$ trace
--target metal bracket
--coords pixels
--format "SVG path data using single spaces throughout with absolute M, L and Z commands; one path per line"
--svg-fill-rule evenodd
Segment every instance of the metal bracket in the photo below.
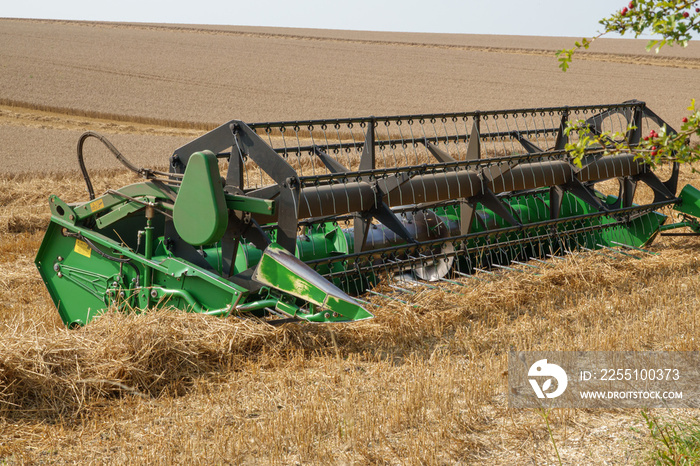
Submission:
M 360 160 L 359 169 L 360 171 L 365 170 L 370 170 L 375 169 L 376 165 L 375 155 L 375 133 L 374 126 L 376 121 L 375 117 L 371 117 L 371 120 L 367 123 L 368 128 L 365 137 L 363 149 Z
M 475 116 L 470 135 L 468 141 L 467 149 L 466 160 L 477 160 L 481 158 L 480 131 L 480 117 L 478 111 Z
M 239 190 L 244 190 L 244 171 L 245 173 L 244 160 L 245 155 L 241 150 L 238 138 L 239 125 L 236 123 L 231 123 L 229 126 L 233 139 L 233 143 L 229 159 L 229 165 L 226 178 L 226 187 L 231 186 Z

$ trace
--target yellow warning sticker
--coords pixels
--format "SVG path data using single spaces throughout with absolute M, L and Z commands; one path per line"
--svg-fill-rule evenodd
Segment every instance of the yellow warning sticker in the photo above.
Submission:
M 99 199 L 90 203 L 90 208 L 92 212 L 95 212 L 99 210 L 104 208 L 104 204 L 103 199 Z
M 79 239 L 76 239 L 74 250 L 76 252 L 86 257 L 90 258 L 91 254 L 91 249 L 89 245 L 85 242 Z

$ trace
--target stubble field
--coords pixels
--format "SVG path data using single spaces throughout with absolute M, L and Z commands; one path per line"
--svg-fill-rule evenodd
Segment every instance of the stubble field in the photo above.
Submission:
M 645 55 L 642 42 L 602 40 L 564 75 L 558 70 L 553 50 L 571 44 L 570 39 L 245 28 L 0 20 L 0 327 L 0 463 L 165 463 L 536 464 L 557 462 L 542 412 L 508 409 L 506 398 L 506 357 L 508 350 L 699 350 L 698 301 L 700 241 L 693 238 L 661 238 L 640 258 L 577 254 L 543 268 L 540 274 L 513 273 L 443 289 L 423 289 L 408 297 L 410 305 L 372 298 L 374 320 L 343 326 L 294 325 L 275 328 L 250 321 L 226 320 L 165 312 L 126 316 L 110 315 L 79 331 L 65 331 L 32 262 L 48 220 L 47 197 L 56 193 L 69 202 L 87 198 L 75 161 L 76 138 L 86 129 L 104 133 L 127 156 L 142 165 L 164 168 L 172 151 L 212 127 L 229 120 L 259 121 L 609 103 L 638 98 L 669 122 L 678 122 L 697 91 L 700 46 Z M 651 441 L 638 411 L 555 410 L 548 413 L 553 436 L 564 464 L 633 464 L 647 461 Z M 102 148 L 88 143 L 89 165 L 96 174 L 96 191 L 119 187 L 134 180 L 118 170 Z M 685 170 L 682 181 L 699 184 L 700 178 Z M 672 412 L 680 418 L 698 416 L 695 411 Z

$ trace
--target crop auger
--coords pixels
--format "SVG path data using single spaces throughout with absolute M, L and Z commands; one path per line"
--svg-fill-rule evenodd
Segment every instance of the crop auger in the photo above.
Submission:
M 248 124 L 234 119 L 174 151 L 168 173 L 133 166 L 103 136 L 88 132 L 78 142 L 78 159 L 91 197 L 86 203 L 68 204 L 55 195 L 50 197 L 51 221 L 35 262 L 66 326 L 81 326 L 108 310 L 133 311 L 166 306 L 212 315 L 254 315 L 274 321 L 348 322 L 372 317 L 358 297 L 385 278 L 450 283 L 476 271 L 565 254 L 569 251 L 620 247 L 643 248 L 662 230 L 685 227 L 700 233 L 700 191 L 689 185 L 676 197 L 679 164 L 672 165 L 670 179 L 662 181 L 634 154 L 603 155 L 602 149 L 588 149 L 578 167 L 565 148 L 570 136 L 565 130 L 568 121 L 585 120 L 594 133 L 622 134 L 633 147 L 649 129 L 672 129 L 640 101 L 609 105 Z M 95 197 L 83 160 L 82 145 L 89 136 L 99 138 L 125 166 L 147 180 Z M 667 216 L 658 211 L 670 206 L 683 215 L 682 221 L 664 226 Z M 652 202 L 637 201 L 639 183 L 646 185 Z M 602 194 L 607 180 L 617 180 L 613 194 Z

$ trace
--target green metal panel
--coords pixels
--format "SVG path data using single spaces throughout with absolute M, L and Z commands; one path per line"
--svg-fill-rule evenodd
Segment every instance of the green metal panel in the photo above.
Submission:
M 359 303 L 319 275 L 283 248 L 273 243 L 265 250 L 253 277 L 258 282 L 326 309 L 311 315 L 295 315 L 310 321 L 349 321 L 360 320 L 372 317 L 372 314 L 365 310 Z
M 51 221 L 36 259 L 36 264 L 43 279 L 64 323 L 71 327 L 84 325 L 101 313 L 108 307 L 110 300 L 107 294 L 107 290 L 127 289 L 131 279 L 135 276 L 131 270 L 123 270 L 120 274 L 120 264 L 106 260 L 97 254 L 82 240 L 61 235 L 62 225 Z
M 191 245 L 198 246 L 214 243 L 222 237 L 227 227 L 228 213 L 216 157 L 212 152 L 207 151 L 193 153 L 190 158 L 173 210 L 173 220 L 177 231 L 181 238 Z
M 59 218 L 53 217 L 36 258 L 36 264 L 63 321 L 68 327 L 83 325 L 110 308 L 137 311 L 146 307 L 160 307 L 171 306 L 185 310 L 216 315 L 226 315 L 234 311 L 236 306 L 247 294 L 247 290 L 209 271 L 200 268 L 181 259 L 165 256 L 153 256 L 150 260 L 111 239 L 92 230 L 70 224 Z M 125 264 L 109 259 L 105 255 L 120 259 L 131 259 L 130 264 Z M 92 247 L 90 243 L 98 248 L 99 252 Z
M 147 197 L 164 200 L 169 199 L 160 189 L 151 182 L 143 182 L 130 185 L 121 188 L 116 192 L 121 194 L 108 193 L 102 196 L 75 207 L 76 220 L 81 220 L 94 215 L 109 211 L 114 207 L 127 202 L 127 198 L 121 195 L 128 196 L 134 198 Z
M 700 190 L 689 184 L 688 183 L 682 190 L 679 196 L 682 201 L 674 207 L 675 210 L 692 216 L 700 218 Z

